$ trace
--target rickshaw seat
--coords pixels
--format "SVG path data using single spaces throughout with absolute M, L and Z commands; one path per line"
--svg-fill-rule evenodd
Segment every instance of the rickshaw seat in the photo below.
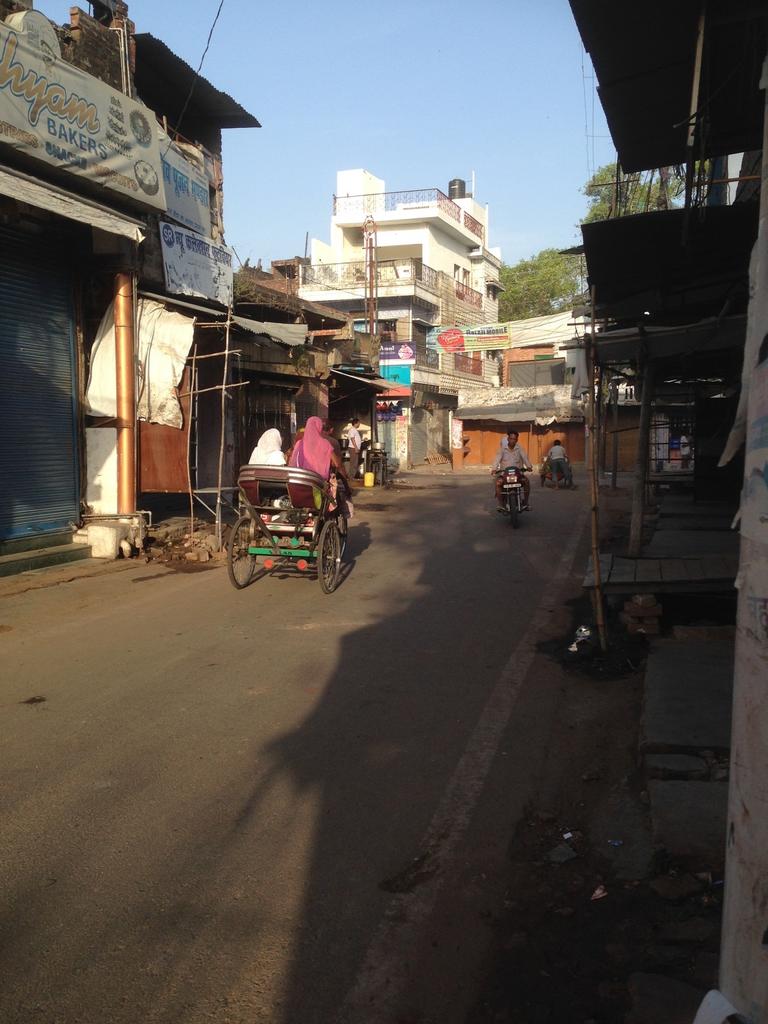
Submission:
M 241 467 L 238 477 L 238 485 L 254 507 L 259 505 L 261 485 L 284 487 L 295 509 L 306 509 L 317 510 L 314 495 L 315 490 L 325 491 L 326 483 L 321 476 L 310 471 L 294 467 L 285 467 L 246 465 Z

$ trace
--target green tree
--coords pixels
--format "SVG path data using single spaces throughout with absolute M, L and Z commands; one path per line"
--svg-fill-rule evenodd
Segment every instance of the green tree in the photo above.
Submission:
M 503 265 L 500 272 L 500 281 L 505 290 L 499 298 L 499 321 L 517 320 L 554 313 L 567 308 L 581 293 L 584 287 L 580 256 L 560 253 L 557 249 L 549 248 L 542 251 L 528 259 L 524 259 L 511 266 Z
M 581 223 L 589 223 L 616 217 L 672 208 L 677 205 L 684 190 L 685 180 L 672 168 L 653 171 L 624 174 L 620 170 L 617 181 L 616 164 L 608 164 L 598 169 L 581 191 L 587 197 L 588 209 Z

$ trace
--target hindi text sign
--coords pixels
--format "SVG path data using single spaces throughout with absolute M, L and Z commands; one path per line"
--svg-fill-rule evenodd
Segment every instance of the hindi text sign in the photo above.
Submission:
M 233 267 L 232 252 L 224 246 L 218 245 L 211 239 L 167 222 L 160 221 L 160 231 L 166 287 L 172 293 L 206 298 L 226 306 L 231 305 L 233 294 Z

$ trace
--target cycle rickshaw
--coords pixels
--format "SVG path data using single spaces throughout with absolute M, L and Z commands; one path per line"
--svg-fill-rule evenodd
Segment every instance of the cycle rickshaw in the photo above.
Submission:
M 315 569 L 323 592 L 329 594 L 335 590 L 340 579 L 341 561 L 346 544 L 347 520 L 327 481 L 313 472 L 299 468 L 248 465 L 241 467 L 238 478 L 241 514 L 233 526 L 227 545 L 227 564 L 230 581 L 238 590 L 247 587 L 255 578 L 277 568 L 294 568 L 300 572 Z

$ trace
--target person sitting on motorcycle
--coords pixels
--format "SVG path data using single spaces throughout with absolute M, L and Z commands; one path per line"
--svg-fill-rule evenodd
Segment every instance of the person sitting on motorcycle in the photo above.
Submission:
M 532 466 L 525 450 L 519 443 L 519 433 L 513 430 L 507 432 L 508 442 L 507 447 L 500 447 L 499 453 L 491 469 L 491 474 L 496 474 L 495 485 L 496 500 L 499 509 L 503 511 L 502 496 L 502 476 L 500 471 L 510 467 L 532 471 Z M 525 474 L 521 474 L 525 509 L 529 511 L 530 483 Z

